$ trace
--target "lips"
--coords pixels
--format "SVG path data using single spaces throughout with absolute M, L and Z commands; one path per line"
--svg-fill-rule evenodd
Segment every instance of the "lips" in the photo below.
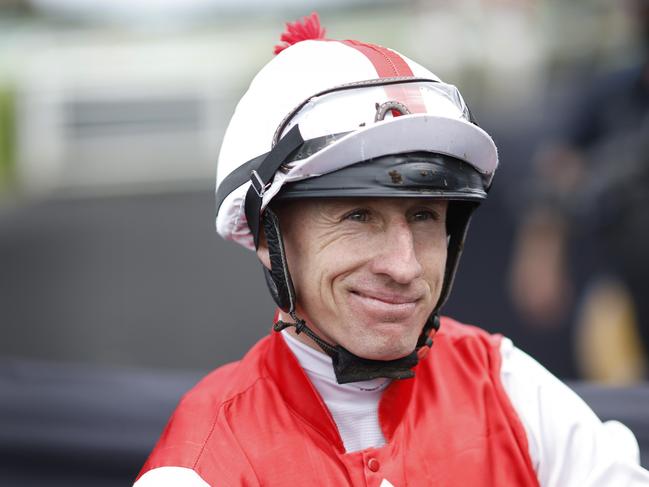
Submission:
M 359 290 L 354 289 L 349 292 L 351 304 L 357 311 L 371 316 L 373 319 L 392 322 L 407 319 L 414 313 L 421 296 L 417 295 L 377 291 Z
M 404 304 L 413 303 L 419 300 L 419 296 L 412 294 L 389 293 L 377 291 L 351 290 L 352 294 L 358 295 L 359 297 L 369 299 L 380 301 L 387 304 Z

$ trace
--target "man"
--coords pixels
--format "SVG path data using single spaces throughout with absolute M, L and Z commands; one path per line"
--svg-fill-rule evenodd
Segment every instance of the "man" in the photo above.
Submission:
M 637 442 L 620 423 L 602 424 L 581 400 L 507 340 L 438 315 L 449 292 L 471 214 L 488 192 L 497 164 L 497 150 L 490 136 L 477 126 L 458 91 L 421 66 L 389 49 L 356 41 L 326 40 L 315 15 L 291 26 L 282 38 L 290 45 L 260 71 L 236 109 L 222 145 L 217 182 L 217 231 L 223 236 L 258 252 L 271 292 L 280 310 L 272 334 L 258 343 L 241 361 L 218 368 L 184 397 L 136 482 L 137 487 L 156 485 L 336 485 L 401 486 L 410 485 L 642 485 L 649 477 L 637 464 Z

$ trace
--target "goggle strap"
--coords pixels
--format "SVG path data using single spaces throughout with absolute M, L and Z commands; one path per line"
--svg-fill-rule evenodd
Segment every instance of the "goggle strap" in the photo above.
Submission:
M 245 212 L 248 225 L 254 238 L 255 248 L 258 248 L 260 224 L 260 217 L 263 198 L 265 192 L 271 183 L 276 172 L 279 168 L 292 153 L 302 145 L 304 141 L 300 133 L 298 125 L 295 125 L 268 154 L 256 169 L 251 170 L 250 174 L 251 186 L 247 192 L 245 200 Z

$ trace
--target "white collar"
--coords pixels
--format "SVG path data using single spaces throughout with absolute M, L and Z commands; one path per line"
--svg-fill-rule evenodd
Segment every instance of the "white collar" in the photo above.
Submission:
M 389 384 L 391 379 L 383 378 L 379 378 L 363 381 L 354 382 L 346 384 L 338 384 L 334 372 L 331 357 L 305 344 L 295 337 L 285 329 L 282 334 L 287 344 L 298 360 L 300 364 L 310 377 L 315 376 L 319 379 L 335 386 L 341 390 L 368 392 L 383 391 Z

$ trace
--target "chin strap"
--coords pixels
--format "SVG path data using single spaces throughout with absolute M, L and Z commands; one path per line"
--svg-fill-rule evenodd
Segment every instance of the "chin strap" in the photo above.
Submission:
M 273 326 L 274 331 L 279 332 L 288 327 L 295 327 L 297 335 L 303 332 L 310 338 L 328 355 L 333 358 L 336 352 L 336 348 L 323 340 L 317 335 L 307 326 L 305 321 L 299 318 L 293 310 L 289 313 L 294 322 L 292 323 L 279 320 Z
M 418 363 L 420 354 L 418 352 L 421 346 L 431 347 L 433 343 L 432 337 L 439 328 L 439 316 L 435 314 L 429 318 L 424 329 L 427 333 L 427 338 L 423 344 L 404 357 L 389 361 L 375 360 L 359 357 L 339 345 L 334 346 L 324 341 L 309 328 L 304 321 L 297 316 L 295 312 L 290 312 L 293 323 L 280 320 L 274 324 L 273 329 L 278 332 L 288 327 L 295 327 L 297 335 L 303 332 L 317 344 L 325 353 L 331 357 L 336 379 L 339 384 L 369 380 L 377 378 L 405 379 L 414 377 L 413 367 Z

